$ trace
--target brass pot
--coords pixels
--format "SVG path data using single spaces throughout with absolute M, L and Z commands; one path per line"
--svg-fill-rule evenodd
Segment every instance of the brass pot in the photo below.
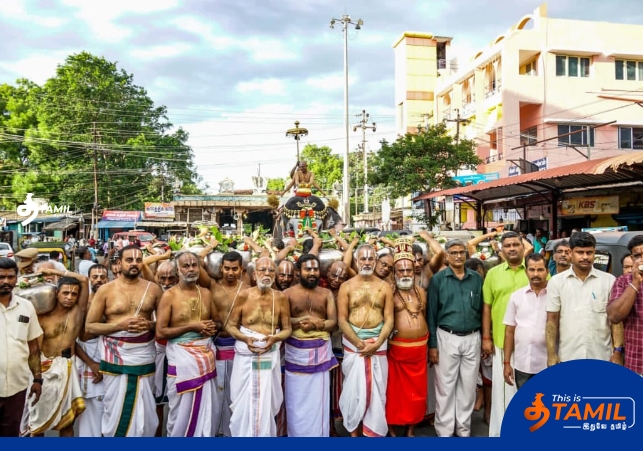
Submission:
M 28 300 L 33 304 L 37 314 L 42 315 L 49 313 L 56 307 L 57 301 L 57 288 L 54 284 L 44 283 L 37 283 L 27 288 L 17 288 L 14 292 L 15 295 Z

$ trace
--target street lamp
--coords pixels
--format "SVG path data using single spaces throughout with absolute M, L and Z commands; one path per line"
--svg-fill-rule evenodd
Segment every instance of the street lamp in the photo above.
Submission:
M 297 164 L 300 160 L 299 143 L 301 136 L 307 136 L 309 131 L 305 128 L 299 128 L 300 122 L 295 120 L 295 128 L 290 129 L 286 131 L 286 136 L 293 136 L 296 141 L 297 145 Z
M 354 25 L 356 30 L 360 30 L 364 22 L 360 19 L 354 23 L 348 15 L 343 15 L 341 19 L 332 19 L 329 26 L 333 29 L 336 22 L 341 22 L 344 41 L 344 112 L 346 145 L 344 159 L 342 196 L 345 224 L 350 227 L 351 219 L 350 215 L 349 172 L 349 131 L 350 127 L 349 122 L 348 99 L 348 29 L 349 25 Z

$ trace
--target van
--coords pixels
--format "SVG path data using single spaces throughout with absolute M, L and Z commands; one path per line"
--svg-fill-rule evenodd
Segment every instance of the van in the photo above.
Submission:
M 112 240 L 116 241 L 119 239 L 127 239 L 133 245 L 137 238 L 140 242 L 141 248 L 144 248 L 147 244 L 152 242 L 156 239 L 156 235 L 150 232 L 142 230 L 131 230 L 127 232 L 119 232 L 113 235 Z

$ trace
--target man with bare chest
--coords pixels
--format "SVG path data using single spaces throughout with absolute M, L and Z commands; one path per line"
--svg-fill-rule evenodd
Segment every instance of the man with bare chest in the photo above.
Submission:
M 426 242 L 430 250 L 431 258 L 426 262 L 423 251 L 421 246 L 417 244 L 413 244 L 413 253 L 415 261 L 415 283 L 427 292 L 432 276 L 441 270 L 446 257 L 446 254 L 440 243 L 436 241 L 430 233 L 423 229 L 419 234 L 422 239 Z
M 386 414 L 391 436 L 396 436 L 392 425 L 404 425 L 408 427 L 405 435 L 414 436 L 415 425 L 421 422 L 425 416 L 427 396 L 427 346 L 429 331 L 425 316 L 426 298 L 424 291 L 414 283 L 414 259 L 411 240 L 402 237 L 395 242 L 394 272 L 396 285 L 393 292 L 394 306 L 394 330 L 388 345 L 388 376 Z
M 102 436 L 154 436 L 158 423 L 153 388 L 153 380 L 156 356 L 153 314 L 156 310 L 162 291 L 158 285 L 140 278 L 143 264 L 143 255 L 139 247 L 131 245 L 125 247 L 120 251 L 121 277 L 110 283 L 101 286 L 93 299 L 87 315 L 86 328 L 87 333 L 101 336 L 101 360 L 100 369 L 104 377 L 105 391 Z
M 290 305 L 290 314 L 293 334 L 285 342 L 285 400 L 288 422 L 288 437 L 329 437 L 330 370 L 338 365 L 332 351 L 330 332 L 336 327 L 337 319 L 335 301 L 331 291 L 318 286 L 320 275 L 320 263 L 317 256 L 310 254 L 303 254 L 297 262 L 301 283 L 284 291 Z
M 198 286 L 200 264 L 197 256 L 188 251 L 182 251 L 176 255 L 174 261 L 180 280 L 178 284 L 163 293 L 157 311 L 156 336 L 158 340 L 167 340 L 169 415 L 167 425 L 167 436 L 172 437 L 206 437 L 213 436 L 213 412 L 216 393 L 215 378 L 216 373 L 214 344 L 210 338 L 216 333 L 219 316 L 209 290 Z
M 240 293 L 248 287 L 242 280 L 243 270 L 241 254 L 235 251 L 229 251 L 222 256 L 221 265 L 222 279 L 218 282 L 210 279 L 209 285 L 214 303 L 218 312 L 218 320 L 223 324 L 215 336 L 214 342 L 216 349 L 216 384 L 217 394 L 214 411 L 214 435 L 231 436 L 230 425 L 231 410 L 230 385 L 234 356 L 235 339 L 225 329 L 229 320 L 232 310 L 236 304 Z M 204 275 L 208 275 L 202 269 L 200 281 L 204 281 Z
M 74 420 L 86 409 L 79 381 L 73 367 L 73 358 L 76 340 L 82 327 L 86 312 L 89 289 L 87 277 L 74 273 L 69 273 L 69 277 L 61 277 L 57 286 L 57 303 L 52 311 L 37 317 L 44 334 L 39 339 L 43 383 L 41 397 L 37 404 L 26 404 L 22 428 L 22 435 L 41 436 L 48 430 L 59 430 L 62 437 L 73 437 Z M 44 267 L 41 272 L 46 276 L 62 275 L 66 273 Z
M 337 301 L 338 323 L 343 333 L 343 343 L 345 351 L 342 367 L 344 376 L 343 389 L 340 399 L 340 407 L 345 428 L 355 437 L 359 434 L 359 427 L 362 426 L 362 433 L 367 436 L 385 436 L 388 430 L 385 413 L 386 392 L 388 369 L 386 354 L 387 340 L 393 329 L 394 320 L 392 292 L 390 285 L 374 276 L 374 270 L 376 259 L 374 247 L 362 244 L 357 250 L 357 261 L 358 275 L 343 284 L 340 288 Z
M 225 330 L 236 339 L 234 363 L 231 380 L 232 417 L 230 422 L 231 436 L 236 437 L 259 436 L 276 436 L 277 430 L 275 419 L 283 400 L 283 394 L 281 386 L 280 353 L 281 342 L 291 335 L 290 308 L 284 294 L 271 288 L 275 278 L 276 270 L 275 264 L 270 258 L 265 257 L 256 260 L 254 276 L 256 280 L 256 286 L 242 291 L 238 297 Z

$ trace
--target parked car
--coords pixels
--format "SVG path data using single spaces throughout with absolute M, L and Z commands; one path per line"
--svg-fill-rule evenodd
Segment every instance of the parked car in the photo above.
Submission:
M 14 256 L 14 252 L 12 246 L 8 243 L 4 242 L 0 242 L 0 257 L 6 257 L 15 260 Z
M 112 238 L 113 241 L 117 241 L 119 238 L 128 240 L 132 244 L 138 239 L 140 243 L 141 248 L 145 248 L 147 244 L 153 242 L 155 246 L 163 245 L 166 249 L 168 244 L 164 242 L 157 239 L 156 235 L 151 232 L 143 230 L 131 230 L 127 232 L 119 232 L 114 234 Z
M 594 263 L 594 267 L 598 269 L 612 274 L 617 277 L 623 274 L 621 260 L 623 256 L 629 254 L 627 246 L 632 237 L 643 234 L 641 231 L 629 231 L 627 232 L 603 232 L 593 234 L 597 242 Z M 557 243 L 563 240 L 562 239 L 548 241 L 545 247 L 545 255 L 548 262 L 553 257 L 553 250 Z M 564 239 L 569 240 L 569 237 Z

